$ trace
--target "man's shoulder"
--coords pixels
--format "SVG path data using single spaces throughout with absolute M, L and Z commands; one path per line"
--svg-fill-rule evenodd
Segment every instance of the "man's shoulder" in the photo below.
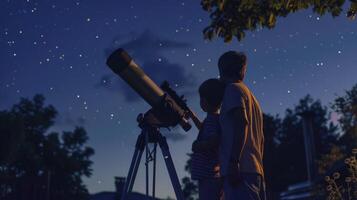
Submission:
M 249 92 L 250 94 L 250 91 L 246 85 L 242 82 L 238 82 L 234 83 L 231 83 L 226 86 L 226 91 L 225 91 L 227 95 L 229 95 L 233 93 L 238 94 L 244 96 L 246 96 Z
M 249 91 L 247 92 L 243 83 L 238 82 L 236 83 L 231 83 L 226 86 L 226 88 L 222 104 L 221 110 L 221 114 L 227 113 L 229 111 L 234 108 L 239 107 L 245 108 L 245 105 L 249 95 Z

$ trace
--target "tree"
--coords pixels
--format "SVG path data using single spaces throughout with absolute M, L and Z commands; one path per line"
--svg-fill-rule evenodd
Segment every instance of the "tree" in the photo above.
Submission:
M 210 14 L 211 22 L 203 31 L 205 38 L 211 40 L 216 36 L 223 38 L 225 42 L 230 42 L 235 37 L 240 41 L 244 38 L 246 31 L 253 31 L 259 28 L 266 28 L 270 29 L 274 28 L 279 17 L 286 17 L 291 13 L 312 8 L 314 13 L 321 15 L 330 14 L 334 17 L 338 16 L 342 13 L 345 0 L 271 0 L 267 1 L 255 0 L 201 0 L 202 8 Z M 350 0 L 350 5 L 346 15 L 351 19 L 354 19 L 357 11 L 357 0 Z
M 16 120 L 16 116 L 12 113 L 5 111 L 1 111 L 0 114 L 0 164 L 7 163 L 11 163 L 16 155 L 15 155 L 18 144 L 23 142 L 24 138 L 24 125 L 23 121 L 19 120 Z
M 36 95 L 32 100 L 22 99 L 8 111 L 0 111 L 0 139 L 1 144 L 0 153 L 1 157 L 0 164 L 0 199 L 38 200 L 47 199 L 86 199 L 88 196 L 88 192 L 82 181 L 82 176 L 91 176 L 91 163 L 90 158 L 94 153 L 93 149 L 84 145 L 88 139 L 86 132 L 83 128 L 77 127 L 74 131 L 64 132 L 61 134 L 55 132 L 47 133 L 48 129 L 53 125 L 57 112 L 52 105 L 44 106 L 44 97 L 40 95 Z
M 353 86 L 351 90 L 346 91 L 346 95 L 336 98 L 336 99 L 333 105 L 334 110 L 339 114 L 339 122 L 343 133 L 340 139 L 339 138 L 340 145 L 345 153 L 347 154 L 351 152 L 351 149 L 356 148 L 357 144 L 357 84 Z
M 277 116 L 273 116 L 265 114 L 263 116 L 264 125 L 263 129 L 265 141 L 264 152 L 264 160 L 263 160 L 267 193 L 267 198 L 270 199 L 277 199 L 276 196 L 276 192 L 274 192 L 275 188 L 274 187 L 274 182 L 275 184 L 277 178 L 275 169 L 280 165 L 276 158 L 279 142 L 277 136 L 279 130 L 281 125 L 281 119 Z
M 318 160 L 322 159 L 323 155 L 328 154 L 331 148 L 338 143 L 336 128 L 333 124 L 329 123 L 329 115 L 328 108 L 322 105 L 320 101 L 312 99 L 308 94 L 307 96 L 301 99 L 294 109 L 287 109 L 278 131 L 277 137 L 278 145 L 276 150 L 275 159 L 267 161 L 275 164 L 276 166 L 271 173 L 275 180 L 271 182 L 271 186 L 275 193 L 279 193 L 284 190 L 290 185 L 307 180 L 306 160 L 305 155 L 303 132 L 302 118 L 300 114 L 307 111 L 312 112 L 314 116 L 312 121 L 312 125 L 314 134 L 314 139 L 316 147 L 316 159 Z
M 184 196 L 185 199 L 189 200 L 193 200 L 198 199 L 198 187 L 197 182 L 192 181 L 190 177 L 183 177 L 181 181 L 183 186 L 182 187 L 183 192 Z M 185 171 L 191 174 L 191 153 L 187 154 L 189 158 L 186 163 L 185 167 Z
M 313 122 L 312 120 L 313 125 L 314 139 L 316 149 L 316 153 L 317 159 L 320 159 L 322 155 L 329 153 L 333 146 L 337 144 L 338 137 L 337 130 L 337 126 L 333 124 L 330 120 L 330 113 L 327 106 L 323 106 L 319 100 L 314 100 L 309 94 L 299 101 L 299 105 L 297 105 L 294 112 L 298 115 L 305 112 L 313 112 Z
M 356 179 L 350 177 L 355 177 L 356 164 L 357 146 L 357 84 L 355 84 L 351 90 L 346 91 L 344 95 L 336 98 L 332 106 L 334 110 L 339 116 L 338 120 L 340 128 L 340 132 L 337 145 L 333 145 L 330 152 L 322 157 L 319 161 L 320 166 L 319 170 L 327 175 L 325 179 L 327 187 L 323 187 L 321 194 L 325 195 L 325 199 L 335 198 L 337 194 L 341 195 L 346 199 L 355 199 L 357 184 Z

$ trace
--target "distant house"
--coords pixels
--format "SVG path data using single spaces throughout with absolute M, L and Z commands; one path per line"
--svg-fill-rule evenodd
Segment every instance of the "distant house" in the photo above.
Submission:
M 90 200 L 120 200 L 121 196 L 125 183 L 125 178 L 123 177 L 115 177 L 115 183 L 116 191 L 110 192 L 111 191 L 106 191 L 100 192 L 93 194 L 90 196 Z M 128 199 L 133 200 L 147 200 L 146 195 L 140 193 L 134 192 L 132 192 L 128 197 Z M 154 198 L 149 198 L 149 200 L 152 199 Z M 156 198 L 156 200 L 160 200 L 158 199 Z

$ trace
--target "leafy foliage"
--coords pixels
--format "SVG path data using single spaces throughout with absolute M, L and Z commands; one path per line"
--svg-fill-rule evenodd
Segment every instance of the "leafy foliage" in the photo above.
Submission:
M 333 105 L 334 110 L 338 113 L 340 117 L 339 120 L 340 125 L 344 133 L 341 137 L 340 140 L 340 145 L 345 153 L 349 153 L 352 149 L 356 147 L 357 141 L 357 84 L 353 86 L 351 90 L 346 91 L 346 93 L 344 96 L 338 97 L 335 101 Z
M 319 161 L 325 154 L 329 153 L 332 146 L 338 142 L 336 128 L 333 124 L 329 123 L 329 115 L 327 107 L 323 106 L 320 101 L 313 100 L 309 95 L 300 100 L 298 104 L 292 109 L 287 109 L 285 113 L 285 117 L 282 119 L 266 116 L 264 120 L 264 132 L 266 139 L 264 162 L 268 193 L 271 199 L 276 199 L 281 191 L 285 190 L 289 185 L 307 180 L 307 174 L 305 154 L 303 133 L 301 113 L 308 112 L 312 112 L 314 117 L 312 123 L 314 135 L 314 139 L 316 146 L 316 156 Z
M 57 112 L 53 106 L 44 106 L 44 97 L 40 95 L 36 95 L 33 100 L 23 99 L 9 111 L 0 111 L 0 153 L 1 157 L 0 164 L 0 199 L 34 199 L 38 200 L 45 199 L 86 199 L 88 196 L 88 192 L 82 181 L 82 176 L 91 176 L 91 164 L 90 157 L 94 154 L 94 150 L 90 147 L 84 146 L 88 139 L 86 132 L 83 128 L 78 127 L 73 131 L 65 132 L 61 134 L 54 132 L 46 134 L 48 130 L 54 123 Z
M 263 130 L 265 138 L 264 157 L 264 169 L 265 171 L 267 195 L 269 199 L 275 199 L 274 196 L 275 185 L 273 184 L 277 181 L 278 177 L 277 175 L 276 177 L 276 172 L 277 168 L 280 168 L 277 161 L 275 162 L 271 162 L 277 160 L 276 157 L 278 149 L 279 144 L 277 136 L 278 131 L 281 127 L 281 119 L 277 116 L 273 116 L 264 114 L 264 125 Z
M 198 187 L 197 183 L 193 181 L 188 177 L 184 177 L 182 180 L 183 188 L 183 192 L 185 199 L 190 200 L 194 200 L 199 198 L 197 198 L 198 194 Z
M 318 169 L 318 173 L 320 174 L 324 174 L 328 173 L 330 169 L 334 166 L 335 163 L 343 159 L 345 155 L 341 150 L 341 149 L 339 146 L 335 145 L 333 145 L 329 153 L 322 155 L 322 156 L 317 162 L 319 167 Z
M 198 198 L 198 186 L 197 182 L 193 181 L 192 181 L 190 177 L 183 177 L 181 181 L 183 186 L 182 187 L 183 192 L 184 196 L 185 199 L 190 200 L 194 200 Z M 191 174 L 191 155 L 193 154 L 187 154 L 189 158 L 186 163 L 185 167 L 185 171 Z
M 202 9 L 210 13 L 211 22 L 209 26 L 205 28 L 203 32 L 206 39 L 212 40 L 216 36 L 223 38 L 225 42 L 230 42 L 235 36 L 240 42 L 245 36 L 246 31 L 253 31 L 259 28 L 266 28 L 270 29 L 274 28 L 279 17 L 286 17 L 291 13 L 312 8 L 313 12 L 321 15 L 330 14 L 334 17 L 341 15 L 346 0 L 271 0 L 267 1 L 255 0 L 201 0 Z M 350 0 L 350 6 L 347 12 L 347 17 L 354 20 L 357 10 L 357 0 Z
M 357 149 L 352 149 L 352 153 L 349 157 L 344 160 L 344 165 L 339 164 L 339 170 L 325 176 L 326 185 L 325 194 L 325 199 L 330 200 L 341 200 L 348 199 L 348 200 L 357 198 L 357 161 L 356 157 L 357 153 Z

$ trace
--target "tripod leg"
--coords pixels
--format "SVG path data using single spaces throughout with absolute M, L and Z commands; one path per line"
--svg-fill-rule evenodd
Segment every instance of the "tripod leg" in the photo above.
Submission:
M 146 177 L 146 196 L 148 199 L 149 195 L 149 164 L 150 150 L 148 144 L 149 146 L 149 132 L 147 131 L 143 131 L 145 135 L 145 148 L 146 156 L 145 161 Z
M 152 196 L 154 200 L 155 198 L 155 193 L 156 187 L 155 189 L 156 181 L 156 157 L 157 143 L 154 143 L 154 150 L 153 154 L 154 152 L 153 159 L 153 181 L 152 192 Z
M 140 134 L 138 137 L 136 144 L 135 151 L 132 160 L 126 180 L 123 192 L 121 196 L 121 200 L 125 200 L 128 193 L 130 193 L 132 190 L 135 180 L 138 169 L 141 159 L 143 152 L 143 147 L 144 143 L 143 136 Z
M 140 151 L 139 149 L 135 149 L 135 151 L 132 160 L 129 170 L 128 175 L 127 175 L 125 184 L 121 197 L 122 200 L 126 199 L 126 196 L 129 191 L 129 188 L 132 182 L 134 182 L 133 173 L 134 170 L 137 162 L 138 162 L 138 160 L 137 158 L 140 153 L 139 151 Z
M 158 140 L 159 144 L 163 155 L 168 172 L 174 189 L 177 200 L 184 200 L 184 198 L 180 183 L 174 166 L 167 142 L 165 137 L 160 134 L 159 133 Z

